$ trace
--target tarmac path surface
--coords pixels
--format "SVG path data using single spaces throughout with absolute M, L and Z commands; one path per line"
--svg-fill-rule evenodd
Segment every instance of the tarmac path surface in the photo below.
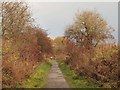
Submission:
M 69 88 L 69 87 L 60 69 L 58 66 L 57 62 L 54 60 L 52 60 L 51 64 L 52 62 L 52 66 L 51 69 L 48 75 L 47 84 L 46 82 L 45 88 Z

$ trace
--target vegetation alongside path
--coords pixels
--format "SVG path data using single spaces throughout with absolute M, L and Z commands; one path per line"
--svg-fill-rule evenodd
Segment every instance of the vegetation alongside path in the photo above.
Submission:
M 86 79 L 86 78 L 81 76 L 81 78 L 79 75 L 79 77 L 76 75 L 75 74 L 70 68 L 70 67 L 65 64 L 64 63 L 62 60 L 58 59 L 57 61 L 61 70 L 63 73 L 70 87 L 71 85 L 71 88 L 98 88 L 98 85 L 94 83 L 90 80 Z
M 27 80 L 23 82 L 23 85 L 19 86 L 20 88 L 24 87 L 25 88 L 39 88 L 43 87 L 46 82 L 46 78 L 49 71 L 51 67 L 51 63 L 49 62 L 45 62 L 41 64 L 40 64 L 33 73 Z
M 113 35 L 113 31 L 115 31 L 115 29 L 108 25 L 107 21 L 103 18 L 101 14 L 95 11 L 84 11 L 76 13 L 75 16 L 74 22 L 67 26 L 65 30 L 63 35 L 54 39 L 50 38 L 48 33 L 46 29 L 44 29 L 38 25 L 34 25 L 34 19 L 31 15 L 31 11 L 29 11 L 29 7 L 28 3 L 24 2 L 6 2 L 1 2 L 2 10 L 1 8 L 2 20 L 2 26 L 1 24 L 2 32 L 1 34 L 2 38 L 2 88 L 40 88 L 44 86 L 47 80 L 47 75 L 51 77 L 48 80 L 48 85 L 53 88 L 54 86 L 62 88 L 61 84 L 66 85 L 61 81 L 65 81 L 56 61 L 52 65 L 53 68 L 50 70 L 51 65 L 49 61 L 46 61 L 46 58 L 54 59 L 55 57 L 63 59 L 58 60 L 59 65 L 68 83 L 71 88 L 95 88 L 99 87 L 110 88 L 116 88 L 120 87 L 118 80 L 120 82 L 118 75 L 119 70 L 118 66 L 119 53 L 120 49 L 116 43 L 116 41 Z M 99 85 L 96 84 L 95 81 L 99 82 Z M 49 70 L 52 72 L 48 75 Z M 61 60 L 65 60 L 65 63 Z M 61 83 L 60 85 L 59 80 Z

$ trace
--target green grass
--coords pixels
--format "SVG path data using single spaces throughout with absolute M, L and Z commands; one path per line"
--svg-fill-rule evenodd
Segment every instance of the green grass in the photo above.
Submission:
M 30 75 L 30 77 L 26 80 L 24 81 L 22 85 L 18 86 L 20 88 L 39 88 L 43 87 L 46 81 L 48 72 L 49 72 L 51 65 L 48 61 L 47 63 L 43 63 L 39 65 L 33 73 L 34 74 Z
M 61 60 L 57 60 L 58 63 L 60 68 L 64 75 L 68 83 L 71 88 L 98 88 L 98 85 L 97 85 L 91 81 L 85 78 L 86 77 L 79 76 L 79 77 L 76 75 L 74 73 L 70 68 L 70 67 L 64 64 Z

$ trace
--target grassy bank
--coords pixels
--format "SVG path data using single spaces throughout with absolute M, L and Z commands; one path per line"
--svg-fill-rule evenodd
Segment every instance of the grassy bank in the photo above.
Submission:
M 35 71 L 31 74 L 33 75 L 29 75 L 31 76 L 26 80 L 24 81 L 22 85 L 18 86 L 20 88 L 39 88 L 43 87 L 45 83 L 47 78 L 46 78 L 51 66 L 50 62 L 45 62 L 41 64 L 35 69 Z
M 64 75 L 68 83 L 71 88 L 98 88 L 98 85 L 97 85 L 91 81 L 87 79 L 84 77 L 75 75 L 74 73 L 70 68 L 70 67 L 65 64 L 64 63 L 62 60 L 57 60 L 58 63 L 60 68 Z

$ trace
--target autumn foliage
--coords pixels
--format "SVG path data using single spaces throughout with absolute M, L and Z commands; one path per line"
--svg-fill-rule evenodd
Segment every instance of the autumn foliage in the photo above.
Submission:
M 71 67 L 78 76 L 86 76 L 86 77 L 94 79 L 100 86 L 101 87 L 110 88 L 119 87 L 117 86 L 118 78 L 118 46 L 113 43 L 109 43 L 108 44 L 109 40 L 114 39 L 114 38 L 111 33 L 111 32 L 115 30 L 109 26 L 108 25 L 107 23 L 102 17 L 99 13 L 90 11 L 85 11 L 81 13 L 77 13 L 75 21 L 72 25 L 68 26 L 65 32 L 65 37 L 67 41 L 66 44 L 64 51 L 65 50 L 67 57 L 66 55 L 65 63 Z
M 85 77 L 94 79 L 100 86 L 101 87 L 114 88 L 118 87 L 117 83 L 119 78 L 118 77 L 118 51 L 120 51 L 117 45 L 114 43 L 109 42 L 109 40 L 114 40 L 114 38 L 111 33 L 115 30 L 107 24 L 107 23 L 99 13 L 91 11 L 85 11 L 81 13 L 77 13 L 76 15 L 75 22 L 71 25 L 68 26 L 65 32 L 65 36 L 63 37 L 58 37 L 54 40 L 50 39 L 45 31 L 41 28 L 33 25 L 32 23 L 35 19 L 31 18 L 31 14 L 29 11 L 27 4 L 22 2 L 3 2 L 1 3 L 2 23 L 2 53 L 3 61 L 2 76 L 2 80 L 3 88 L 10 87 L 16 87 L 16 85 L 21 84 L 33 71 L 40 63 L 46 61 L 45 59 L 50 56 L 54 53 L 57 58 L 59 56 L 64 58 L 64 62 L 79 76 L 85 76 Z
M 45 57 L 52 53 L 52 47 L 51 42 L 48 37 L 46 32 L 42 29 L 39 27 L 37 27 L 32 24 L 33 20 L 31 17 L 27 4 L 22 2 L 2 2 L 2 32 L 3 30 L 2 36 L 3 46 L 2 44 L 3 53 L 2 51 L 3 58 L 3 62 L 2 77 L 3 81 L 2 79 L 3 88 L 6 87 L 14 87 L 18 84 L 21 84 L 23 80 L 25 80 L 40 63 L 44 61 Z

